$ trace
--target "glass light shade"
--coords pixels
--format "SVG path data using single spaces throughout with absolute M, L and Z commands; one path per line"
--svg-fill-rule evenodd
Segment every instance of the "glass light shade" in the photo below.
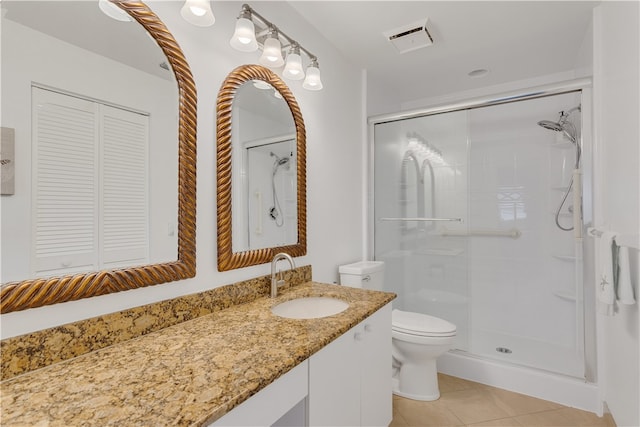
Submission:
M 101 11 L 105 14 L 111 18 L 119 21 L 128 22 L 132 21 L 131 17 L 123 10 L 114 4 L 107 0 L 99 0 L 98 5 Z
M 323 87 L 320 76 L 320 71 L 318 67 L 312 65 L 307 68 L 306 77 L 303 83 L 303 88 L 309 90 L 318 91 L 322 89 Z
M 302 59 L 298 53 L 289 53 L 287 57 L 286 63 L 285 67 L 283 71 L 283 76 L 289 79 L 294 80 L 299 80 L 304 79 L 305 75 L 302 64 Z
M 211 7 L 210 0 L 186 0 L 185 3 L 181 9 L 181 16 L 188 22 L 196 26 L 206 27 L 214 24 L 215 20 Z
M 270 37 L 265 40 L 263 53 L 259 61 L 260 64 L 266 66 L 276 68 L 281 66 L 284 64 L 284 60 L 282 56 L 281 47 L 280 41 L 274 37 Z
M 258 46 L 255 34 L 255 28 L 253 23 L 250 19 L 244 18 L 238 18 L 237 20 L 234 34 L 230 41 L 230 45 L 236 50 L 246 52 L 252 52 L 257 50 Z
M 277 89 L 274 89 L 274 97 L 279 99 L 283 99 L 283 97 Z

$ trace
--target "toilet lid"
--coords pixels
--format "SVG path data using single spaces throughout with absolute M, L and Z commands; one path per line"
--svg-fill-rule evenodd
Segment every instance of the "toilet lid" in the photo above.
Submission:
M 456 326 L 452 323 L 436 317 L 424 314 L 404 311 L 394 309 L 392 312 L 392 328 L 396 331 L 414 335 L 427 336 L 451 336 L 456 334 Z

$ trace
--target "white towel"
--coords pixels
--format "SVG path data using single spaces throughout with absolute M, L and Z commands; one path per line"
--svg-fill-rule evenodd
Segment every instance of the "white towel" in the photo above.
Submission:
M 603 232 L 599 240 L 598 251 L 599 249 L 601 271 L 596 290 L 598 310 L 601 314 L 612 316 L 614 313 L 615 295 L 614 280 L 613 248 L 614 240 L 617 235 L 615 232 Z
M 629 305 L 635 304 L 634 292 L 630 276 L 629 259 L 629 253 L 628 248 L 624 246 L 619 246 L 617 254 L 617 273 L 615 283 L 618 303 Z

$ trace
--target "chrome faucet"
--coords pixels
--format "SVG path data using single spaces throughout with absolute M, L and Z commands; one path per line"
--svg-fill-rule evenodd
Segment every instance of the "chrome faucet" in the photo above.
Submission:
M 271 263 L 271 291 L 270 296 L 273 298 L 277 297 L 277 292 L 279 287 L 285 284 L 285 281 L 282 276 L 282 271 L 279 271 L 279 279 L 276 279 L 276 265 L 278 261 L 285 259 L 289 262 L 291 269 L 295 269 L 295 263 L 292 257 L 285 253 L 277 253 L 274 257 Z

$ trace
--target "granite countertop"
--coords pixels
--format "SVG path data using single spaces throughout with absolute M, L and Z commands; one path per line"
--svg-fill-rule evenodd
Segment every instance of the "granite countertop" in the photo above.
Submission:
M 249 303 L 238 305 L 31 372 L 1 382 L 1 425 L 49 425 L 53 426 L 96 425 L 158 426 L 163 425 L 201 425 L 216 420 L 395 298 L 394 294 L 312 282 L 307 282 L 283 291 L 276 299 L 261 297 Z M 349 309 L 336 315 L 319 319 L 297 320 L 283 318 L 273 315 L 270 310 L 274 304 L 303 296 L 327 296 L 339 298 L 349 303 Z

